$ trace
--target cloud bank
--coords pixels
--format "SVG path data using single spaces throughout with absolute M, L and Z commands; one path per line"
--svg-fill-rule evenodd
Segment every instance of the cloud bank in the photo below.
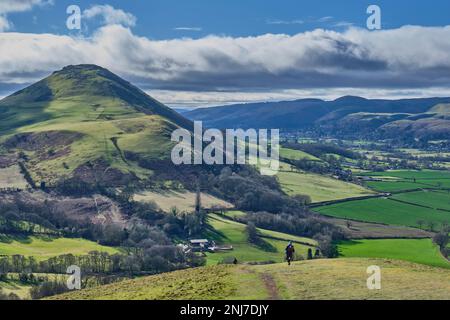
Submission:
M 117 9 L 109 5 L 95 5 L 90 8 L 83 11 L 83 18 L 88 19 L 92 19 L 98 17 L 102 17 L 103 21 L 103 24 L 107 25 L 111 25 L 115 24 L 122 25 L 126 27 L 131 27 L 135 26 L 137 21 L 136 17 L 132 14 L 124 11 L 120 9 Z
M 92 63 L 104 66 L 146 89 L 188 91 L 226 91 L 255 92 L 291 90 L 324 90 L 336 88 L 401 90 L 412 90 L 424 88 L 450 88 L 450 26 L 436 27 L 405 26 L 401 28 L 372 32 L 357 28 L 350 28 L 341 32 L 320 29 L 291 36 L 282 34 L 268 34 L 252 37 L 242 37 L 210 36 L 199 39 L 184 38 L 180 39 L 157 41 L 135 35 L 130 29 L 122 25 L 112 24 L 100 28 L 89 38 L 78 38 L 61 35 L 41 34 L 0 33 L 0 85 L 23 84 L 32 82 L 47 74 L 68 64 Z M 90 15 L 104 14 L 96 9 Z

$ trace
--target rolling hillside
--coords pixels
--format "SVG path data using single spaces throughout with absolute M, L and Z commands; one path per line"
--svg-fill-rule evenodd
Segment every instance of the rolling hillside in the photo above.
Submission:
M 0 168 L 7 167 L 12 163 L 21 162 L 36 185 L 42 181 L 52 183 L 62 178 L 76 176 L 88 182 L 103 180 L 113 184 L 120 184 L 125 181 L 150 174 L 148 170 L 139 167 L 136 162 L 137 158 L 154 159 L 166 159 L 170 154 L 171 145 L 170 134 L 175 127 L 191 128 L 191 122 L 172 110 L 152 98 L 139 89 L 105 69 L 94 65 L 67 66 L 44 79 L 0 101 Z M 102 176 L 97 176 L 96 172 L 103 172 Z
M 236 266 L 222 265 L 185 270 L 137 279 L 70 293 L 54 297 L 52 299 L 88 300 L 95 299 L 99 300 L 106 299 L 118 300 L 123 299 L 145 300 L 162 299 L 192 299 L 199 300 L 218 299 L 289 299 L 293 300 L 326 299 L 450 299 L 450 272 L 445 269 L 430 267 L 392 260 L 348 258 L 348 259 L 297 261 L 290 267 L 285 264 L 262 265 L 256 266 L 240 265 Z M 381 290 L 368 290 L 366 285 L 367 277 L 366 268 L 372 265 L 380 266 L 382 274 Z
M 296 249 L 296 258 L 303 259 L 307 256 L 307 252 L 310 247 L 314 252 L 317 242 L 311 239 L 273 231 L 257 228 L 259 235 L 263 243 L 258 246 L 249 242 L 246 230 L 246 225 L 220 216 L 215 214 L 209 214 L 207 221 L 209 227 L 205 233 L 205 237 L 214 241 L 219 244 L 233 246 L 233 250 L 220 252 L 207 253 L 207 265 L 222 263 L 224 261 L 231 261 L 235 258 L 241 263 L 250 263 L 261 262 L 266 263 L 270 262 L 274 263 L 284 261 L 284 250 L 289 240 L 293 241 Z
M 348 134 L 369 134 L 375 131 L 382 135 L 389 137 L 400 135 L 409 135 L 433 138 L 449 136 L 450 132 L 450 119 L 449 115 L 450 105 L 450 98 L 409 99 L 399 100 L 371 100 L 358 97 L 347 96 L 331 101 L 325 101 L 318 99 L 305 99 L 290 101 L 242 104 L 198 109 L 183 113 L 188 119 L 203 121 L 206 126 L 221 128 L 269 128 L 292 129 L 320 128 L 325 131 Z

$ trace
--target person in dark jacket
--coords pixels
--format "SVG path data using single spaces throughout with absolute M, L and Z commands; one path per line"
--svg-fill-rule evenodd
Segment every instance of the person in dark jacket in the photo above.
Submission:
M 286 254 L 286 259 L 288 263 L 289 266 L 293 260 L 294 252 L 295 254 L 295 249 L 292 243 L 292 241 L 291 240 L 285 250 Z

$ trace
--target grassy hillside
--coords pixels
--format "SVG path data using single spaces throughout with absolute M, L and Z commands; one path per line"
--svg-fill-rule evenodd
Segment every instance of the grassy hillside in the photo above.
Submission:
M 318 202 L 342 199 L 373 194 L 372 191 L 355 184 L 345 182 L 322 175 L 310 173 L 289 172 L 281 171 L 277 175 L 280 184 L 285 192 L 289 195 L 295 195 L 299 194 L 304 195 L 309 195 L 313 202 Z
M 0 282 L 0 289 L 3 293 L 8 294 L 13 293 L 15 294 L 22 299 L 30 299 L 30 290 L 32 286 L 29 284 L 24 284 L 17 280 L 9 280 L 6 282 Z
M 127 151 L 147 159 L 165 159 L 169 157 L 172 144 L 169 137 L 173 129 L 180 126 L 190 128 L 190 122 L 169 108 L 156 101 L 134 86 L 103 68 L 91 65 L 68 66 L 37 83 L 0 101 L 0 155 L 19 156 L 36 182 L 45 181 L 49 183 L 74 174 L 82 175 L 87 169 L 82 165 L 98 166 L 99 176 L 91 179 L 105 180 L 105 176 L 115 174 L 115 179 L 109 179 L 118 182 L 117 173 L 125 174 L 127 179 L 150 176 L 151 171 L 140 168 L 136 163 L 127 159 Z
M 140 202 L 145 202 L 154 201 L 164 212 L 169 212 L 171 208 L 176 207 L 178 210 L 191 212 L 195 210 L 196 193 L 185 191 L 184 192 L 178 191 L 164 190 L 160 192 L 152 191 L 143 191 L 134 195 L 134 200 Z M 201 193 L 201 203 L 203 208 L 219 208 L 228 209 L 233 207 L 233 205 L 223 200 L 205 193 Z
M 450 299 L 450 270 L 430 267 L 392 260 L 370 259 L 336 259 L 334 260 L 315 260 L 296 262 L 289 267 L 285 263 L 281 264 L 254 266 L 214 266 L 180 271 L 132 280 L 66 294 L 55 297 L 53 299 L 87 300 L 116 299 L 194 299 L 198 300 L 243 299 L 290 299 L 294 300 L 325 299 Z M 379 265 L 382 273 L 381 290 L 368 290 L 366 285 L 367 277 L 366 268 L 371 265 Z
M 2 240 L 0 243 L 0 255 L 15 255 L 32 256 L 36 258 L 36 260 L 45 260 L 52 257 L 65 254 L 82 255 L 86 254 L 92 251 L 106 252 L 112 254 L 120 252 L 117 249 L 110 247 L 100 245 L 94 242 L 83 239 L 61 238 L 51 238 L 37 237 L 33 236 L 28 238 L 18 238 L 8 239 L 9 241 Z
M 302 160 L 302 159 L 314 161 L 321 161 L 320 159 L 312 155 L 302 151 L 288 148 L 280 147 L 280 156 L 281 158 L 285 158 L 291 160 Z
M 210 227 L 208 231 L 205 235 L 208 239 L 216 241 L 217 244 L 233 245 L 233 250 L 229 251 L 212 253 L 207 253 L 207 265 L 216 264 L 228 259 L 236 258 L 240 262 L 280 262 L 284 261 L 284 250 L 289 240 L 296 241 L 295 245 L 297 258 L 301 256 L 306 257 L 308 248 L 314 248 L 316 242 L 310 239 L 262 229 L 258 229 L 259 232 L 266 245 L 263 247 L 248 243 L 247 234 L 245 230 L 246 225 L 221 217 L 215 214 L 208 215 L 208 224 Z M 309 246 L 305 245 L 301 243 L 311 244 Z
M 379 258 L 403 260 L 432 266 L 450 269 L 450 262 L 442 256 L 437 246 L 433 244 L 431 239 L 377 239 L 373 240 L 359 240 L 347 241 L 340 243 L 338 247 L 341 257 L 354 257 Z

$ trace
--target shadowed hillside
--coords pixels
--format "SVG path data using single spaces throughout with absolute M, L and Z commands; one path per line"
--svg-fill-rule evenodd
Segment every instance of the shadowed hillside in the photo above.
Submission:
M 450 111 L 449 98 L 410 99 L 396 100 L 371 100 L 358 97 L 347 96 L 331 101 L 325 101 L 318 99 L 305 99 L 290 101 L 242 104 L 199 109 L 182 113 L 192 120 L 203 120 L 207 126 L 221 128 L 276 128 L 293 130 L 310 129 L 319 129 L 323 132 L 328 132 L 334 135 L 345 134 L 371 134 L 375 131 L 382 136 L 391 137 L 399 135 L 406 135 L 429 138 L 447 137 L 450 133 L 450 119 L 448 115 Z

